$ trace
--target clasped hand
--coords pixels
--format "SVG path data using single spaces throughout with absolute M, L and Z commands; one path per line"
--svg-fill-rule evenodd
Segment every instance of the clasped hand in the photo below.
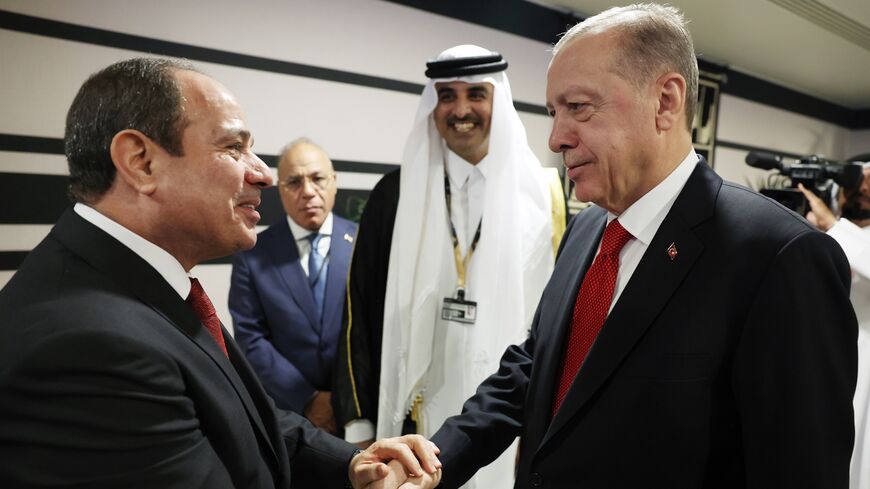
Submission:
M 436 445 L 419 435 L 406 435 L 401 437 L 377 440 L 364 451 L 357 454 L 351 461 L 349 468 L 349 477 L 354 489 L 425 489 L 435 487 L 441 480 L 441 464 L 437 457 L 440 451 Z

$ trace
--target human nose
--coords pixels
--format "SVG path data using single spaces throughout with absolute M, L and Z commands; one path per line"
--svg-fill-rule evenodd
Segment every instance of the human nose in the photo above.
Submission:
M 550 135 L 548 141 L 548 145 L 550 150 L 555 153 L 560 153 L 577 146 L 576 138 L 572 133 L 567 123 L 557 114 L 554 117 Z
M 314 196 L 317 192 L 316 184 L 313 177 L 304 176 L 301 180 L 300 185 L 301 183 L 300 191 L 302 195 L 307 197 Z
M 251 153 L 246 165 L 245 178 L 248 183 L 263 188 L 269 187 L 274 185 L 274 178 L 271 170 L 256 154 Z
M 455 117 L 460 119 L 464 118 L 471 113 L 471 104 L 465 99 L 460 98 L 456 102 L 454 106 L 453 111 Z

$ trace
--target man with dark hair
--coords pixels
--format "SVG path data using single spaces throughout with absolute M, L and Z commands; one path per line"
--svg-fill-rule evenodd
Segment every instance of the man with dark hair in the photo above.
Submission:
M 374 187 L 360 221 L 360 232 L 349 274 L 346 319 L 340 342 L 333 399 L 337 421 L 345 427 L 345 440 L 364 445 L 374 439 L 412 432 L 430 436 L 448 417 L 458 413 L 464 401 L 497 364 L 501 350 L 526 336 L 539 296 L 551 272 L 555 247 L 565 227 L 564 199 L 555 168 L 544 169 L 528 145 L 525 130 L 514 105 L 507 73 L 508 62 L 500 54 L 472 44 L 451 47 L 426 64 L 426 84 L 405 146 L 401 169 L 387 175 Z M 514 455 L 508 451 L 466 486 L 497 489 L 513 486 Z
M 172 70 L 197 71 L 188 61 L 159 58 L 143 58 L 129 63 L 117 63 L 106 68 L 97 76 L 91 77 L 81 89 L 67 115 L 66 125 L 65 148 L 70 170 L 69 191 L 74 201 L 90 202 L 98 198 L 111 186 L 116 172 L 108 150 L 115 134 L 126 127 L 134 128 L 148 135 L 171 155 L 183 156 L 181 137 L 186 124 L 183 116 L 181 96 L 178 85 L 172 74 Z
M 222 327 L 201 284 L 188 272 L 198 263 L 254 246 L 261 190 L 272 184 L 271 172 L 251 150 L 252 138 L 241 109 L 228 89 L 185 64 L 167 60 L 135 59 L 115 64 L 92 76 L 81 88 L 69 111 L 66 140 L 75 208 L 66 212 L 0 293 L 0 487 L 177 488 L 283 488 L 294 487 L 365 486 L 389 475 L 385 462 L 398 460 L 424 483 L 437 483 L 435 447 L 418 436 L 380 441 L 364 452 L 319 430 L 296 414 L 276 410 L 233 340 Z
M 572 220 L 562 242 L 553 275 L 543 293 L 528 340 L 505 351 L 499 368 L 431 439 L 442 449 L 444 487 L 454 488 L 492 460 L 519 434 L 521 441 L 516 488 L 783 488 L 846 489 L 853 436 L 852 401 L 856 376 L 856 319 L 849 302 L 849 266 L 838 244 L 777 203 L 718 177 L 693 151 L 687 106 L 697 85 L 697 67 L 691 39 L 682 16 L 674 7 L 643 4 L 610 9 L 573 27 L 556 46 L 548 72 L 546 101 L 553 120 L 549 149 L 561 154 L 579 200 L 595 203 Z

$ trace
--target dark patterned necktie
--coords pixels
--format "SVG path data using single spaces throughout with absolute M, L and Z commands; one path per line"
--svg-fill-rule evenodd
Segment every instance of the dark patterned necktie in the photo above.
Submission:
M 221 324 L 216 314 L 214 306 L 206 294 L 199 281 L 195 278 L 191 278 L 191 289 L 186 301 L 192 308 L 200 320 L 202 324 L 227 357 L 228 355 L 222 332 Z
M 552 416 L 558 411 L 562 402 L 606 319 L 614 293 L 619 265 L 619 254 L 622 248 L 632 237 L 615 218 L 605 229 L 599 252 L 583 279 L 574 307 L 570 333 L 567 344 L 558 387 L 555 393 L 552 409 Z

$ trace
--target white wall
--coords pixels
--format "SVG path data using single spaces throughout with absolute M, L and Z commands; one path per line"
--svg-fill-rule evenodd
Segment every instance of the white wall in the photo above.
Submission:
M 549 57 L 549 44 L 387 2 L 371 0 L 275 0 L 243 3 L 228 0 L 188 1 L 77 0 L 59 1 L 0 0 L 0 9 L 65 22 L 157 39 L 415 83 L 424 84 L 425 62 L 453 44 L 474 43 L 501 52 L 511 63 L 508 72 L 515 100 L 543 106 L 545 73 Z M 276 154 L 286 142 L 304 135 L 323 145 L 334 159 L 398 165 L 405 137 L 416 108 L 418 95 L 351 84 L 195 61 L 196 66 L 227 85 L 244 107 L 260 153 Z M 1 134 L 62 138 L 66 111 L 80 85 L 88 75 L 116 61 L 146 53 L 0 29 L 0 130 Z M 63 156 L 0 151 L 0 174 L 68 174 Z M 230 265 L 202 265 L 195 268 L 226 326 L 231 324 L 226 305 Z M 50 225 L 0 225 L 0 251 L 27 251 L 49 231 Z M 550 125 L 547 116 L 521 112 L 532 148 L 543 162 L 558 163 L 545 146 Z M 380 175 L 339 173 L 339 188 L 371 189 Z M 0 271 L 0 287 L 12 273 Z
M 424 62 L 450 46 L 463 43 L 479 44 L 503 53 L 510 63 L 509 75 L 515 100 L 543 106 L 549 44 L 387 2 L 372 0 L 265 0 L 244 3 L 227 0 L 153 0 L 146 3 L 130 0 L 0 0 L 0 9 L 70 23 L 161 40 L 419 84 L 425 83 Z M 302 135 L 321 143 L 334 159 L 398 165 L 407 129 L 417 107 L 417 94 L 218 64 L 195 62 L 199 67 L 227 85 L 245 107 L 259 153 L 274 154 L 287 142 Z M 62 138 L 65 113 L 78 87 L 88 75 L 118 60 L 146 53 L 0 28 L 0 134 Z M 722 95 L 717 140 L 798 154 L 821 153 L 835 159 L 870 151 L 870 130 L 850 131 L 838 126 L 729 95 Z M 63 156 L 0 150 L 0 179 L 22 174 L 66 175 L 67 171 Z M 230 267 L 226 265 L 200 265 L 194 270 L 215 302 L 223 323 L 231 325 L 226 305 Z M 0 252 L 28 251 L 49 231 L 50 225 L 0 224 Z M 715 169 L 727 179 L 753 185 L 753 170 L 743 163 L 746 151 L 719 146 L 715 154 Z M 558 165 L 558 159 L 546 149 L 550 122 L 546 116 L 521 111 L 532 149 L 545 164 Z M 338 181 L 341 188 L 370 189 L 380 176 L 376 174 L 342 172 Z M 0 269 L 0 287 L 11 277 L 12 271 Z M 26 206 L 27 201 L 8 204 Z
M 870 129 L 863 130 L 859 130 L 851 131 L 848 139 L 846 153 L 848 157 L 852 157 L 865 154 L 870 153 Z
M 837 125 L 795 113 L 726 94 L 721 95 L 717 134 L 717 141 L 734 143 L 781 152 L 802 155 L 818 154 L 834 160 L 841 160 L 851 155 L 848 146 L 851 135 L 849 130 Z M 745 165 L 746 150 L 731 148 L 718 144 L 715 153 L 715 169 L 723 178 L 757 189 L 757 182 L 768 173 Z

